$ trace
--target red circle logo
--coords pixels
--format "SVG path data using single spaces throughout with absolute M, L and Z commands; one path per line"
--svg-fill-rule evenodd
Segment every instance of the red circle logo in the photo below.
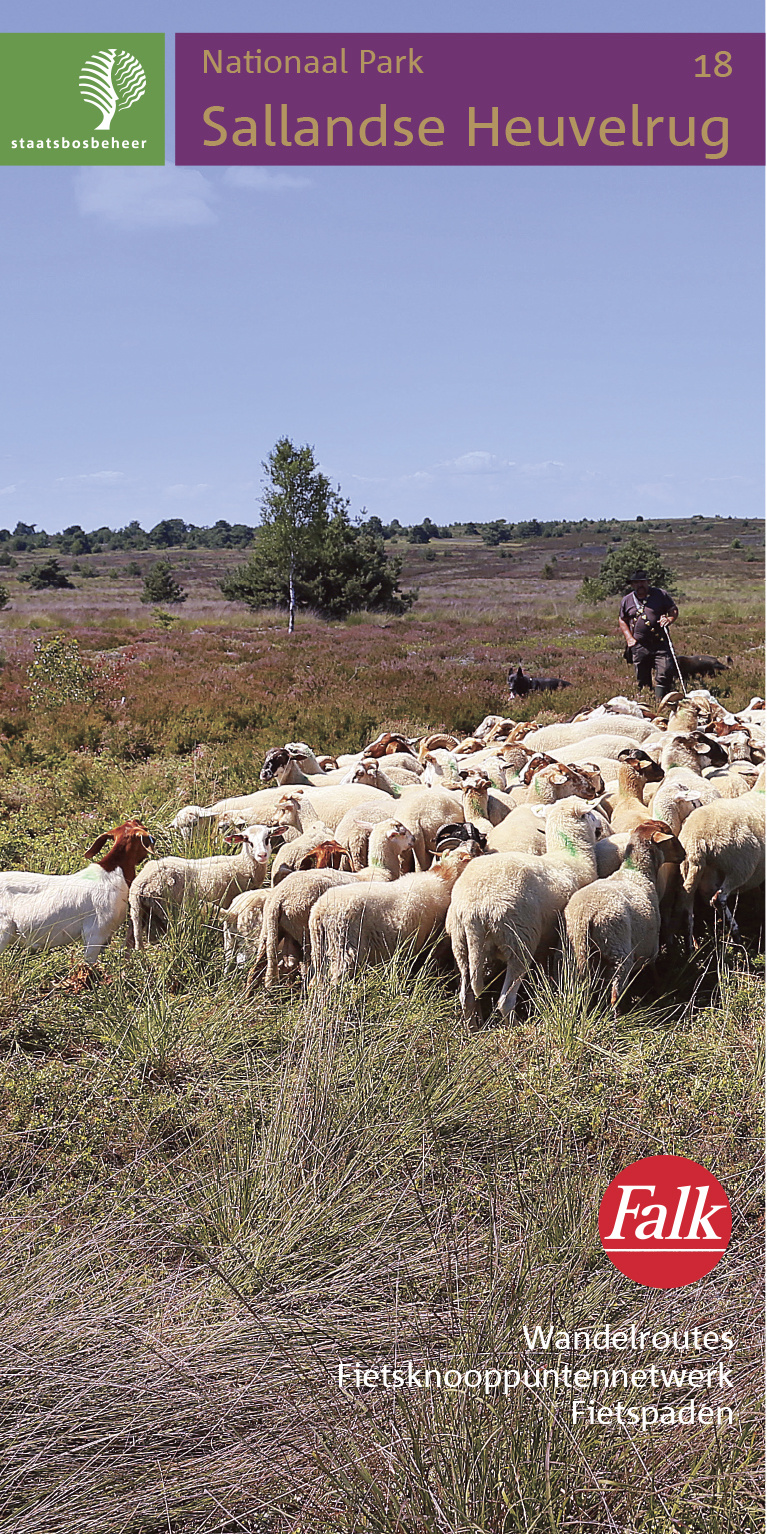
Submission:
M 625 1276 L 642 1285 L 662 1289 L 678 1288 L 696 1281 L 715 1268 L 727 1247 L 731 1236 L 732 1214 L 728 1197 L 718 1180 L 700 1164 L 679 1156 L 663 1155 L 642 1159 L 626 1167 L 608 1186 L 601 1201 L 598 1220 L 601 1243 L 611 1262 Z

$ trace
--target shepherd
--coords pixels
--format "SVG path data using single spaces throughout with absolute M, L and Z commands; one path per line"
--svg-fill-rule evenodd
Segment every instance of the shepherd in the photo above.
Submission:
M 667 628 L 678 618 L 678 609 L 672 597 L 664 590 L 651 585 L 646 572 L 637 571 L 629 579 L 629 589 L 621 603 L 619 615 L 619 626 L 626 643 L 626 657 L 634 666 L 638 690 L 652 685 L 654 672 L 655 697 L 659 701 L 674 688 L 676 671 Z

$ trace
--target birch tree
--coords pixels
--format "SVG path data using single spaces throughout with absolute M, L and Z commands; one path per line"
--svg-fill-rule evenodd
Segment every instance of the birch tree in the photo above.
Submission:
M 288 438 L 281 438 L 263 465 L 267 478 L 261 505 L 260 551 L 288 582 L 288 633 L 294 633 L 296 606 L 296 577 L 299 569 L 303 570 L 319 552 L 322 535 L 327 525 L 329 508 L 333 493 L 329 481 L 316 464 L 313 451 L 307 444 L 297 449 Z
M 351 523 L 348 502 L 318 468 L 311 446 L 296 448 L 287 437 L 279 440 L 264 464 L 266 481 L 261 503 L 261 522 L 248 563 L 234 570 L 219 583 L 226 599 L 244 602 L 255 609 L 276 605 L 288 608 L 288 633 L 294 633 L 296 608 L 300 604 L 333 618 L 364 608 L 402 612 L 410 606 L 414 595 L 398 591 L 399 561 L 386 557 L 383 541 L 371 527 Z

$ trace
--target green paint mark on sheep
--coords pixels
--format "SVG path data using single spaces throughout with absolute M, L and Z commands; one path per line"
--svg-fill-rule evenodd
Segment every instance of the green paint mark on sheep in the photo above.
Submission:
M 579 857 L 579 850 L 570 836 L 565 832 L 560 829 L 557 834 L 559 840 L 564 846 L 569 855 L 575 858 Z

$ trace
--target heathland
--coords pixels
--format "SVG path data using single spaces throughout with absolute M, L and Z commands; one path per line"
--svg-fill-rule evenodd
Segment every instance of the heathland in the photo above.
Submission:
M 116 938 L 96 986 L 82 991 L 68 980 L 77 949 L 0 957 L 2 1350 L 5 1397 L 1 1534 L 256 1530 L 398 1534 L 595 1530 L 729 1534 L 762 1528 L 757 1402 L 760 1305 L 761 914 L 744 900 L 739 945 L 714 930 L 689 959 L 679 950 L 662 961 L 660 992 L 639 983 L 616 1023 L 602 991 L 537 973 L 513 1025 L 466 1029 L 449 970 L 397 961 L 338 992 L 245 997 L 240 975 L 223 975 L 219 925 L 209 911 L 188 911 L 147 954 L 129 956 Z M 158 550 L 60 556 L 75 589 L 35 592 L 19 581 L 34 552 L 1 571 L 10 604 L 0 615 L 0 867 L 70 871 L 98 832 L 137 814 L 171 851 L 168 823 L 178 805 L 254 788 L 266 749 L 298 738 L 323 751 L 358 749 L 382 728 L 469 730 L 488 712 L 548 720 L 633 689 L 616 624 L 618 599 L 588 606 L 578 593 L 612 544 L 567 532 L 488 547 L 477 537 L 386 545 L 405 557 L 401 584 L 419 595 L 404 617 L 358 614 L 340 623 L 302 612 L 290 638 L 282 612 L 253 612 L 223 600 L 217 581 L 243 559 L 242 549 L 162 549 L 188 596 L 183 606 L 154 612 L 141 604 L 142 579 Z M 545 1387 L 498 1393 L 338 1389 L 339 1362 L 373 1368 L 408 1359 L 440 1369 L 531 1368 L 523 1328 L 552 1321 L 564 1329 L 624 1324 L 657 1333 L 705 1325 L 734 1333 L 733 1387 L 697 1399 L 735 1409 L 732 1427 L 659 1426 L 643 1433 L 573 1422 L 570 1397 Z M 640 1290 L 610 1267 L 599 1245 L 595 1215 L 606 1183 L 630 1161 L 665 1150 L 706 1164 L 726 1187 L 735 1213 L 731 1248 L 709 1277 L 681 1291 Z M 733 659 L 712 687 L 733 708 L 763 691 L 763 526 L 752 521 L 694 519 L 643 524 L 676 576 L 678 650 Z M 53 635 L 76 641 L 93 689 L 84 693 L 65 678 L 30 688 L 29 667 Z M 567 692 L 508 705 L 505 674 L 520 661 L 527 672 L 570 680 Z M 631 1404 L 681 1403 L 678 1390 L 619 1392 Z M 647 1346 L 631 1356 L 632 1368 L 676 1362 Z M 616 522 L 614 541 L 638 529 Z

